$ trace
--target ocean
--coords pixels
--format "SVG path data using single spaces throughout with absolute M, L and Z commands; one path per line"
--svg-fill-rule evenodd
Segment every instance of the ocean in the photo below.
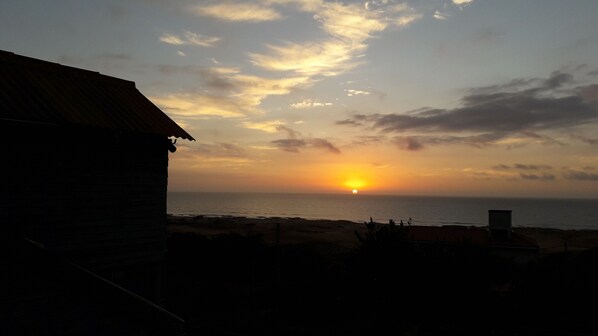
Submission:
M 503 198 L 445 197 L 411 196 L 322 194 L 235 193 L 181 192 L 168 192 L 167 210 L 169 214 L 182 215 L 265 217 L 297 217 L 314 219 L 348 220 L 358 222 L 369 221 L 370 217 L 377 222 L 387 222 L 391 218 L 398 224 L 401 220 L 406 224 L 410 217 L 413 225 L 449 225 L 484 226 L 488 224 L 488 210 L 512 210 L 512 226 L 517 227 L 533 227 L 567 229 L 587 229 L 598 230 L 598 199 L 559 199 Z

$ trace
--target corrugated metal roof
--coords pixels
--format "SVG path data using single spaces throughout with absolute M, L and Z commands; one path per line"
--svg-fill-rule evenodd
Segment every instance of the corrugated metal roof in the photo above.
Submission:
M 18 55 L 0 50 L 0 119 L 63 125 L 80 125 L 120 131 L 127 131 L 176 137 L 191 140 L 195 139 L 191 136 L 137 90 L 134 82 L 103 75 L 97 72 L 80 69 Z

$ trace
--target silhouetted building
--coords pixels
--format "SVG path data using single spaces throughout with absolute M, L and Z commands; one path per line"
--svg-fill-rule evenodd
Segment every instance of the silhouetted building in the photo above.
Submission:
M 30 58 L 0 50 L 0 132 L 2 139 L 2 187 L 0 191 L 0 218 L 4 240 L 11 240 L 19 251 L 40 247 L 45 254 L 54 256 L 53 263 L 60 259 L 76 268 L 80 267 L 155 302 L 159 300 L 161 266 L 166 252 L 166 202 L 169 150 L 176 150 L 170 137 L 194 140 L 191 136 L 140 93 L 132 82 L 103 75 L 99 73 Z M 25 262 L 32 262 L 32 267 L 40 266 L 35 253 L 14 254 Z M 24 277 L 36 277 L 36 270 L 25 267 Z M 22 247 L 22 237 L 26 239 L 35 246 Z M 24 271 L 19 266 L 14 272 Z

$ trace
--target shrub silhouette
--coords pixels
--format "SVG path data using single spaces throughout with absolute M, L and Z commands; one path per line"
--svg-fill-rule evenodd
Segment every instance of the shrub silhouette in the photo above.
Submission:
M 353 286 L 361 289 L 354 292 L 354 305 L 360 308 L 365 316 L 369 316 L 376 320 L 378 329 L 401 333 L 426 324 L 436 332 L 441 332 L 459 326 L 472 326 L 485 324 L 491 311 L 499 309 L 500 299 L 493 289 L 509 280 L 515 265 L 509 260 L 493 255 L 487 250 L 464 242 L 459 244 L 433 243 L 413 243 L 409 238 L 410 226 L 398 225 L 391 219 L 388 224 L 379 224 L 371 221 L 365 223 L 367 230 L 364 236 L 356 232 L 359 243 L 351 258 L 351 273 L 350 278 L 354 281 Z M 461 307 L 455 310 L 457 304 Z

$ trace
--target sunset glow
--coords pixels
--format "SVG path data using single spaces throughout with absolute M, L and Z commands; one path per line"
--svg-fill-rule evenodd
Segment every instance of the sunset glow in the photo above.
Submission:
M 354 190 L 362 188 L 366 186 L 367 184 L 364 180 L 360 179 L 350 179 L 352 180 L 347 180 L 344 184 L 345 186 L 350 188 Z
M 402 1 L 316 0 L 278 1 L 105 1 L 100 5 L 79 4 L 74 16 L 71 1 L 57 0 L 48 7 L 35 2 L 10 0 L 0 3 L 0 44 L 3 50 L 134 81 L 136 88 L 198 141 L 177 141 L 177 152 L 169 155 L 169 191 L 227 191 L 344 193 L 354 189 L 374 194 L 546 197 L 598 198 L 598 44 L 598 27 L 595 23 L 598 2 L 527 1 L 523 2 L 475 0 Z

